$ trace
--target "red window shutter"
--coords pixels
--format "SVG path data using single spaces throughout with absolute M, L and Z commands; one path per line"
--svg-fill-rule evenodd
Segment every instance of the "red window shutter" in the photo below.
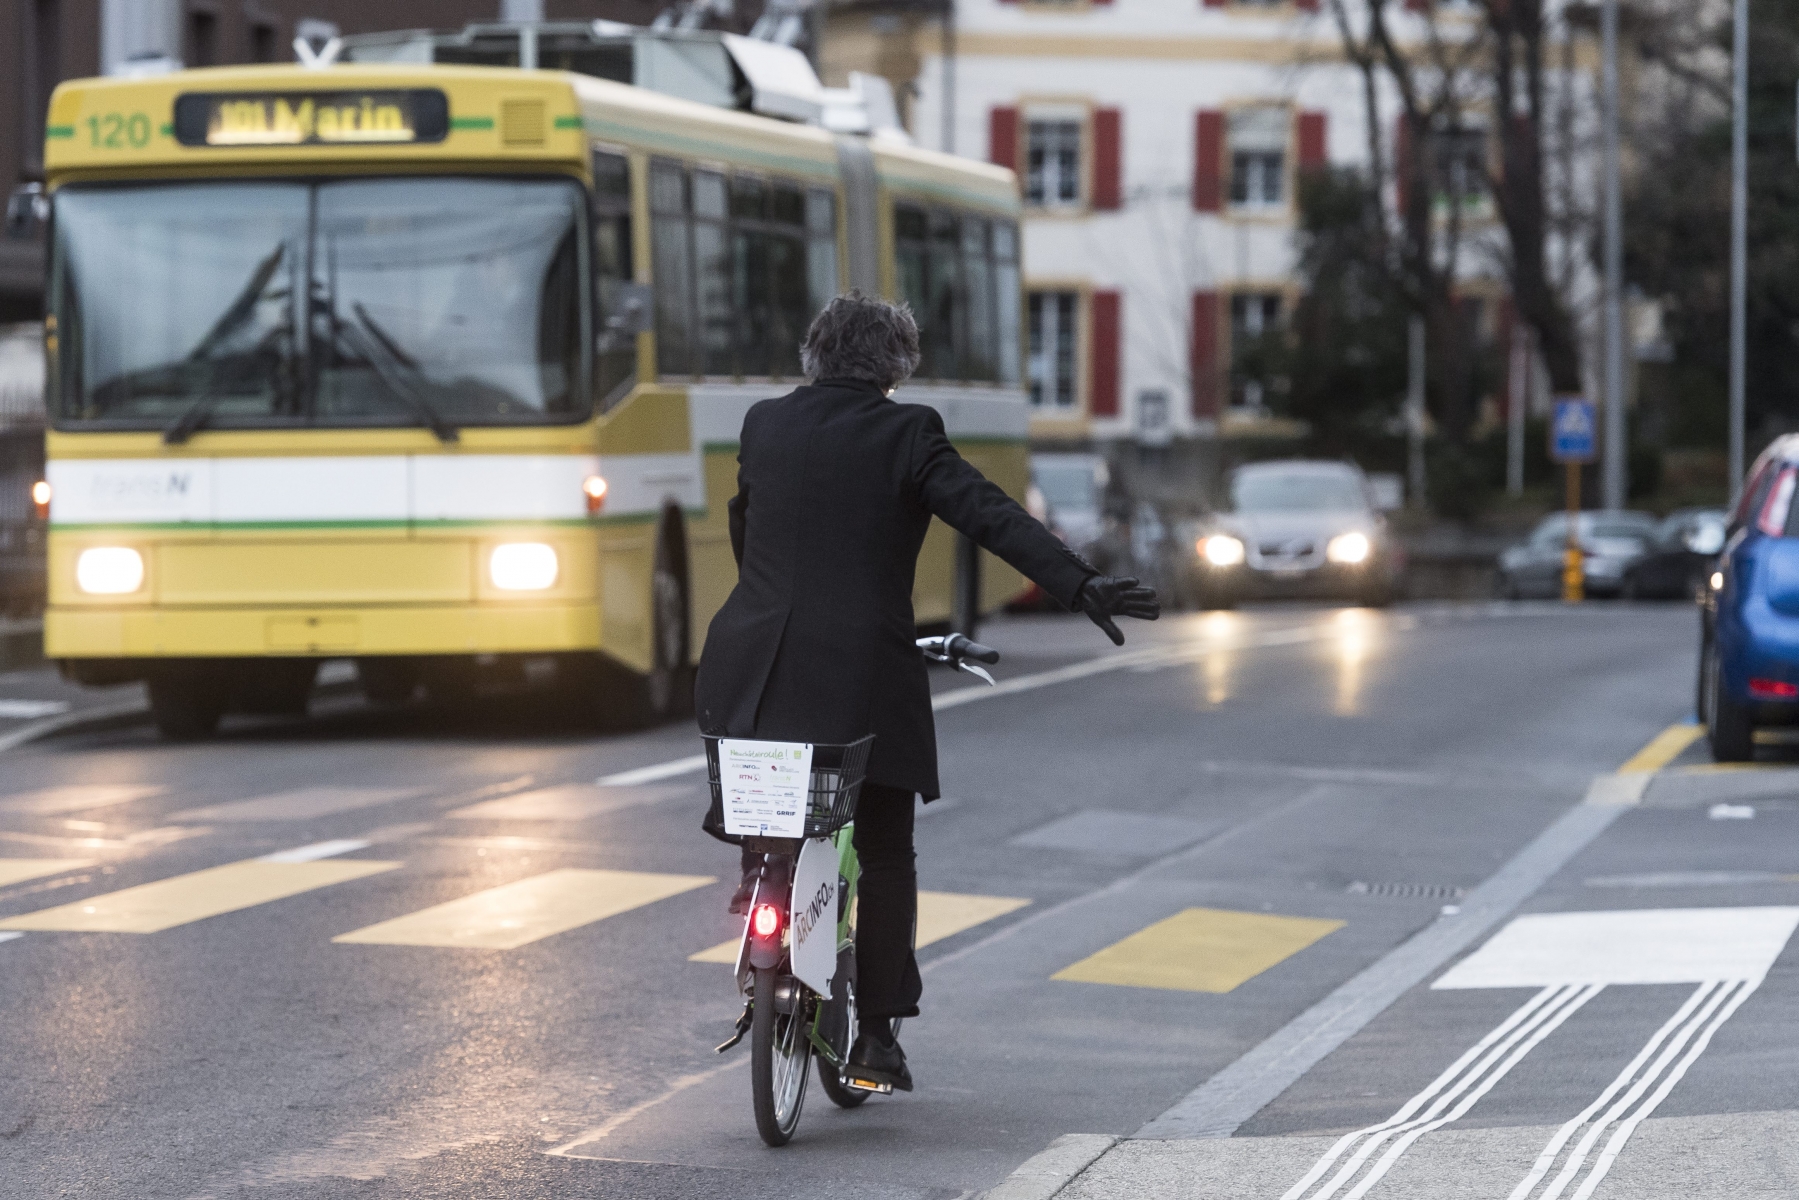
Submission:
M 1302 171 L 1319 170 L 1327 165 L 1327 114 L 1315 111 L 1301 111 L 1297 119 L 1297 141 L 1298 165 Z
M 1192 304 L 1191 365 L 1191 410 L 1194 417 L 1200 419 L 1214 419 L 1219 413 L 1219 367 L 1218 358 L 1220 298 L 1215 290 L 1194 293 Z
M 1208 110 L 1199 112 L 1196 119 L 1195 164 L 1193 191 L 1193 206 L 1196 211 L 1215 212 L 1222 210 L 1225 118 L 1221 111 Z
M 1402 218 L 1407 208 L 1409 197 L 1409 181 L 1413 168 L 1413 150 L 1410 123 L 1403 114 L 1396 122 L 1393 144 L 1394 148 L 1393 158 L 1397 208 Z
M 1091 322 L 1089 412 L 1092 417 L 1117 417 L 1120 407 L 1120 348 L 1121 294 L 1115 290 L 1098 290 L 1090 295 L 1090 318 Z
M 1014 107 L 995 107 L 990 110 L 989 130 L 990 136 L 989 158 L 992 163 L 1015 170 L 1017 166 L 1019 130 L 1019 110 Z
M 1430 0 L 1405 0 L 1405 7 L 1407 11 L 1423 13 L 1429 11 L 1430 5 Z
M 1093 111 L 1092 122 L 1094 142 L 1094 159 L 1092 208 L 1102 210 L 1122 208 L 1122 183 L 1121 110 L 1113 108 L 1100 108 Z
M 1300 11 L 1315 12 L 1319 10 L 1319 0 L 1294 0 L 1294 5 L 1296 9 Z

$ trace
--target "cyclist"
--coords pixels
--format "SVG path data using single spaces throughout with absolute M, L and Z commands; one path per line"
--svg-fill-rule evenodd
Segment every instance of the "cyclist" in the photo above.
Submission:
M 940 796 L 931 698 L 925 663 L 916 648 L 912 595 L 917 557 L 933 514 L 1019 570 L 1064 606 L 1084 612 L 1118 645 L 1125 641 L 1112 617 L 1157 618 L 1157 594 L 1134 579 L 1103 576 L 958 454 L 936 409 L 889 399 L 920 362 L 919 331 L 909 309 L 853 293 L 833 299 L 812 323 L 802 346 L 802 366 L 810 384 L 750 408 L 741 431 L 739 491 L 727 509 L 740 580 L 711 624 L 698 671 L 695 707 L 702 732 L 724 736 L 841 744 L 875 733 L 853 833 L 862 871 L 856 938 L 858 1033 L 849 1061 L 861 1073 L 909 1092 L 913 1083 L 892 1029 L 893 1019 L 917 1015 L 922 985 L 912 946 L 917 901 L 913 831 L 915 794 L 929 801 Z M 735 911 L 747 903 L 757 859 L 744 853 L 745 881 L 733 901 Z

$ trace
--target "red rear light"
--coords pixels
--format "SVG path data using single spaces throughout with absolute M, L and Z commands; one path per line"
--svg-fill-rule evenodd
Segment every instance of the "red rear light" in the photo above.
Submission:
M 753 935 L 760 938 L 771 938 L 779 932 L 781 925 L 781 916 L 778 908 L 770 904 L 758 904 L 753 908 L 750 925 Z
M 1777 680 L 1758 678 L 1752 678 L 1749 682 L 1749 691 L 1752 697 L 1759 699 L 1790 699 L 1799 698 L 1799 684 Z

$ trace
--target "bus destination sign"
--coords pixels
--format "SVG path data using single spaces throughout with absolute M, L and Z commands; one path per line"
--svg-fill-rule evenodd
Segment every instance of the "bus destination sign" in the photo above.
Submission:
M 440 89 L 394 89 L 361 91 L 186 93 L 176 99 L 174 124 L 177 141 L 186 146 L 233 147 L 332 144 L 396 144 L 441 142 L 449 129 L 447 97 Z

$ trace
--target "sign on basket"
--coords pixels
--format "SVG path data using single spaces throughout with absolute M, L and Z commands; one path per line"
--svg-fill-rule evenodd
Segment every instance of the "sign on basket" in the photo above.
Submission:
M 811 775 L 812 744 L 721 738 L 718 743 L 719 769 L 726 832 L 735 836 L 804 837 Z

